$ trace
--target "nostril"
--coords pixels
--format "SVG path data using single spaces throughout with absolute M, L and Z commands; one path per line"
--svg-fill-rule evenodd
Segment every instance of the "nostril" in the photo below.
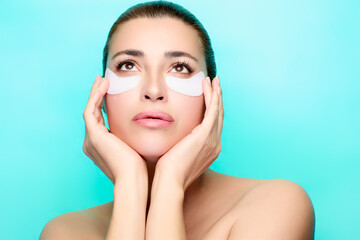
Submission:
M 157 98 L 160 100 L 163 100 L 164 97 L 162 96 Z M 147 95 L 145 95 L 146 100 L 147 99 L 152 99 Z

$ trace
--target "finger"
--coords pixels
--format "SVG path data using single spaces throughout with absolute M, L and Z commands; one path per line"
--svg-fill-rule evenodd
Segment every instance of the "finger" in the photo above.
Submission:
M 110 84 L 108 79 L 104 78 L 100 78 L 99 85 L 98 83 L 97 91 L 98 89 L 102 97 L 99 101 L 96 102 L 96 109 L 100 109 L 98 110 L 101 111 L 101 107 L 103 99 L 109 87 L 109 83 Z
M 210 81 L 210 77 L 205 78 L 203 81 L 204 96 L 206 111 L 204 112 L 206 112 L 210 105 L 212 89 Z
M 99 104 L 100 104 L 99 109 L 100 113 L 102 113 L 101 109 L 102 110 L 103 109 L 106 114 L 106 112 L 104 107 L 105 101 L 105 96 L 108 90 L 110 85 L 110 81 L 106 78 L 103 78 L 103 82 L 101 86 L 101 92 L 103 95 L 103 96 Z
M 211 85 L 211 97 L 209 106 L 208 111 L 208 115 L 211 111 L 212 114 L 215 114 L 214 110 L 215 111 L 216 111 L 218 107 L 218 88 L 218 83 L 217 78 L 219 77 L 215 77 L 212 82 Z
M 218 77 L 216 77 L 212 82 L 212 94 L 211 98 L 210 105 L 205 115 L 203 122 L 206 128 L 211 130 L 214 124 L 218 117 L 219 98 L 219 94 L 218 92 L 219 86 Z
M 101 95 L 99 90 L 97 88 L 92 94 L 89 99 L 85 109 L 83 113 L 84 121 L 85 119 L 85 124 L 88 126 L 90 126 L 97 123 L 97 120 L 94 113 L 95 111 L 95 105 L 98 100 L 101 99 Z
M 102 116 L 100 107 L 102 99 L 106 92 L 109 87 L 109 82 L 106 78 L 102 78 L 100 77 L 99 81 L 97 84 L 97 88 L 92 90 L 92 94 L 89 98 L 89 100 L 86 107 L 84 111 L 84 118 L 86 122 L 86 124 L 95 124 L 95 123 L 100 121 L 99 117 L 101 113 Z M 97 112 L 95 111 L 100 111 L 100 113 L 95 113 Z
M 99 84 L 101 79 L 101 76 L 97 75 L 90 91 L 89 98 L 90 98 L 98 87 Z
M 100 82 L 98 86 L 98 88 L 102 96 L 102 99 L 101 97 L 100 101 L 96 102 L 96 109 L 99 109 L 101 112 L 101 107 L 100 109 L 102 102 L 104 94 L 105 95 L 108 89 L 109 85 L 109 81 L 105 78 L 101 78 Z
M 96 119 L 100 124 L 104 125 L 104 119 L 103 114 L 100 107 L 98 109 L 97 107 L 94 114 Z
M 219 109 L 218 126 L 218 136 L 221 137 L 222 130 L 223 126 L 224 112 L 223 103 L 222 94 L 222 90 L 220 84 L 219 86 L 220 91 L 219 100 Z
M 99 90 L 102 96 L 101 98 L 96 104 L 95 114 L 96 118 L 101 125 L 104 125 L 104 119 L 102 111 L 102 107 L 104 99 L 105 94 L 106 94 L 110 84 L 109 80 L 105 78 L 103 78 L 99 86 Z

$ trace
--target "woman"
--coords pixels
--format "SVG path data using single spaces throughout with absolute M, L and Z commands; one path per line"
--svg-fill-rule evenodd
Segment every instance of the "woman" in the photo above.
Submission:
M 43 229 L 40 239 L 208 239 L 313 239 L 314 227 L 314 214 L 311 201 L 302 187 L 291 181 L 279 179 L 268 180 L 243 178 L 226 175 L 207 169 L 218 158 L 221 148 L 220 140 L 224 114 L 219 79 L 216 75 L 215 60 L 209 37 L 202 25 L 190 12 L 178 5 L 162 1 L 137 4 L 121 15 L 111 28 L 104 50 L 103 67 L 103 77 L 97 76 L 91 90 L 88 102 L 83 114 L 86 126 L 86 133 L 83 150 L 114 184 L 114 201 L 87 209 L 63 214 L 51 220 Z M 105 127 L 101 107 L 107 115 L 110 131 Z M 200 93 L 194 94 L 196 87 L 200 87 Z M 114 81 L 121 83 L 117 88 Z

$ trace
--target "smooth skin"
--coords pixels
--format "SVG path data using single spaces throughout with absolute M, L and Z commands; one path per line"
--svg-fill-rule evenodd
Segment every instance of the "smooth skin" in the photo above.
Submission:
M 146 58 L 137 58 L 132 67 L 118 74 L 141 74 L 143 80 L 138 88 L 121 94 L 110 96 L 106 94 L 109 84 L 108 79 L 97 76 L 94 83 L 83 115 L 86 127 L 86 133 L 83 148 L 85 153 L 105 174 L 114 184 L 114 201 L 87 209 L 62 214 L 48 222 L 42 232 L 40 239 L 207 239 L 301 239 L 308 240 L 313 238 L 315 220 L 313 207 L 310 198 L 300 185 L 284 179 L 253 179 L 230 176 L 207 169 L 217 158 L 221 150 L 221 136 L 224 114 L 219 77 L 214 78 L 211 84 L 208 78 L 203 79 L 204 95 L 199 97 L 191 97 L 174 92 L 166 87 L 163 74 L 173 74 L 178 77 L 187 72 L 174 72 L 173 59 L 163 59 L 163 50 L 182 50 L 190 53 L 200 61 L 191 63 L 196 72 L 201 71 L 207 74 L 205 62 L 197 32 L 180 21 L 169 18 L 159 19 L 137 19 L 129 21 L 120 27 L 115 36 L 109 52 L 108 66 L 115 71 L 115 59 L 111 60 L 115 53 L 124 49 L 138 49 L 140 45 Z M 172 115 L 177 123 L 165 130 L 150 131 L 132 123 L 131 118 L 137 113 L 146 109 L 155 109 L 164 111 Z M 111 133 L 104 125 L 101 107 L 105 102 Z M 127 72 L 136 68 L 139 71 Z M 151 145 L 148 139 L 156 143 Z M 106 101 L 102 103 L 104 96 Z

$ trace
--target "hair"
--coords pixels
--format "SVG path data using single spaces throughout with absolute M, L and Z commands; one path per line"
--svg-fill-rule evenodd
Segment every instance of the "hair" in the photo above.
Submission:
M 197 31 L 202 43 L 202 50 L 204 54 L 205 58 L 208 75 L 211 81 L 216 75 L 216 66 L 214 52 L 212 48 L 210 39 L 208 33 L 200 22 L 193 14 L 183 7 L 177 4 L 171 2 L 163 1 L 152 1 L 138 4 L 131 7 L 121 14 L 112 26 L 109 32 L 105 46 L 103 52 L 103 78 L 105 75 L 105 71 L 107 66 L 107 62 L 109 47 L 111 43 L 112 37 L 116 30 L 119 25 L 126 22 L 130 20 L 144 17 L 149 18 L 157 18 L 168 17 L 178 19 L 192 27 Z

